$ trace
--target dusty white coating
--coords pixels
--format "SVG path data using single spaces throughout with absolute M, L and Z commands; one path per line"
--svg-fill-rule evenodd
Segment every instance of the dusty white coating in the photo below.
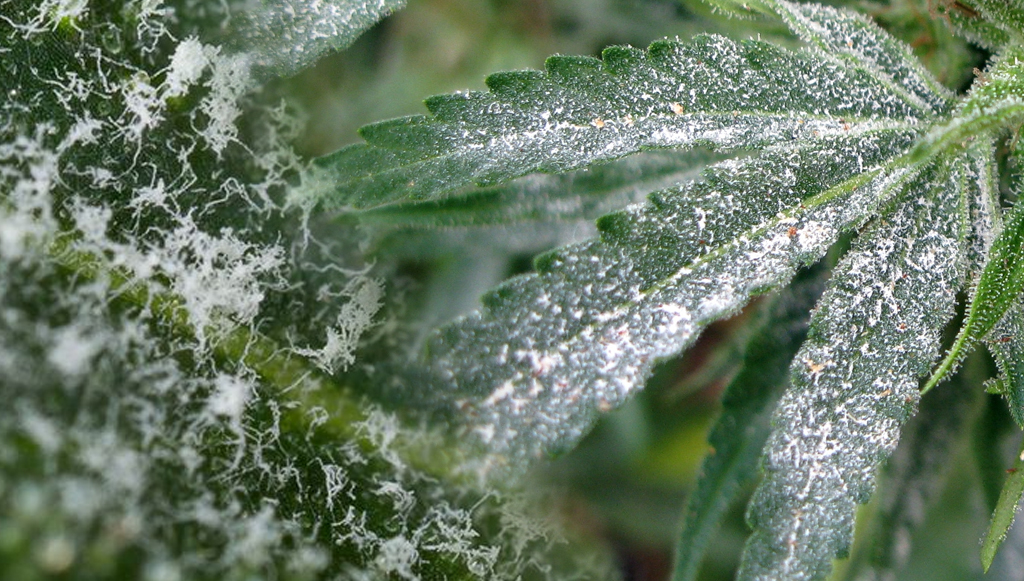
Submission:
M 952 186 L 969 170 L 966 163 L 958 163 L 950 172 L 930 171 L 908 183 L 901 203 L 859 237 L 853 249 L 837 266 L 811 323 L 813 331 L 791 366 L 792 385 L 778 405 L 773 420 L 774 430 L 765 448 L 765 478 L 752 501 L 750 513 L 755 532 L 748 546 L 740 576 L 744 579 L 818 579 L 828 573 L 833 557 L 850 549 L 855 508 L 870 496 L 879 464 L 895 449 L 902 426 L 918 406 L 918 379 L 938 355 L 942 330 L 952 315 L 957 291 L 963 280 L 968 219 L 962 190 Z

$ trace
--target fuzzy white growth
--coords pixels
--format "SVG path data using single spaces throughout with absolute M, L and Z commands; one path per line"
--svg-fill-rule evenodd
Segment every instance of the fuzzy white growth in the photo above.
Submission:
M 375 561 L 376 566 L 384 573 L 393 574 L 410 581 L 417 581 L 421 578 L 413 572 L 413 566 L 419 561 L 419 555 L 415 545 L 409 540 L 401 536 L 397 536 L 382 543 Z
M 64 22 L 68 22 L 74 25 L 76 20 L 83 18 L 88 12 L 88 0 L 44 0 L 38 4 L 38 13 L 37 22 L 41 22 L 49 21 L 55 27 Z
M 147 581 L 179 581 L 200 576 L 227 578 L 257 571 L 276 577 L 426 578 L 433 558 L 460 564 L 482 579 L 517 579 L 543 549 L 507 555 L 478 529 L 496 502 L 471 490 L 450 490 L 406 464 L 395 441 L 429 437 L 419 431 L 409 433 L 394 416 L 375 409 L 358 430 L 372 445 L 351 441 L 326 450 L 308 438 L 332 427 L 325 409 L 299 410 L 303 425 L 289 424 L 296 402 L 246 366 L 248 359 L 214 350 L 219 332 L 241 326 L 327 338 L 321 348 L 304 352 L 317 364 L 332 370 L 352 365 L 359 337 L 372 327 L 383 296 L 382 284 L 358 270 L 325 273 L 314 270 L 325 262 L 308 258 L 302 229 L 278 207 L 301 160 L 288 146 L 297 126 L 286 106 L 272 108 L 247 95 L 253 87 L 248 58 L 199 41 L 185 19 L 158 0 L 126 2 L 122 30 L 93 16 L 110 8 L 102 3 L 46 1 L 30 11 L 3 11 L 0 21 L 19 34 L 0 38 L 0 78 L 32 81 L 7 90 L 0 105 L 0 394 L 13 412 L 0 415 L 0 520 L 41 549 L 27 559 L 51 572 L 67 571 L 82 554 L 115 564 L 127 554 Z M 54 66 L 39 36 L 58 26 L 82 27 L 80 59 L 73 73 Z M 294 321 L 265 307 L 270 296 L 281 305 L 307 295 L 306 278 L 328 306 L 306 320 Z M 30 72 L 8 56 L 14 43 L 31 43 L 40 56 Z M 180 530 L 196 539 L 214 539 L 218 546 L 181 546 L 167 532 Z M 252 115 L 255 138 L 242 143 L 237 125 L 241 115 Z M 59 522 L 62 536 L 33 533 L 38 522 Z M 337 570 L 339 544 L 360 557 Z M 60 466 L 35 478 L 37 457 Z M 194 111 L 179 110 L 188 94 L 203 95 Z M 108 46 L 92 45 L 96 32 L 113 33 Z M 12 440 L 32 448 L 30 455 L 11 449 Z M 185 41 L 170 35 L 167 25 L 173 22 Z M 68 250 L 54 256 L 54 239 Z M 296 392 L 312 386 L 296 379 Z
M 59 180 L 59 155 L 45 146 L 44 137 L 53 129 L 44 124 L 36 128 L 34 135 L 19 135 L 9 142 L 0 142 L 0 186 L 5 194 L 4 204 L 0 205 L 0 259 L 14 260 L 37 249 L 36 245 L 50 237 L 57 227 L 53 214 L 51 190 Z
M 257 566 L 266 563 L 271 550 L 280 544 L 284 532 L 273 508 L 265 505 L 260 511 L 250 517 L 244 519 L 234 527 L 235 538 L 229 549 L 234 552 L 239 560 Z
M 159 97 L 157 88 L 150 84 L 148 76 L 142 73 L 135 75 L 124 83 L 121 89 L 125 102 L 130 124 L 125 127 L 125 132 L 130 140 L 139 141 L 145 131 L 157 125 L 162 119 L 163 102 Z
M 86 330 L 75 325 L 70 325 L 57 330 L 54 334 L 52 350 L 47 354 L 48 361 L 66 377 L 73 378 L 89 373 L 91 362 L 102 349 L 104 344 L 109 338 L 98 336 Z
M 169 278 L 171 289 L 184 303 L 191 324 L 199 337 L 204 340 L 208 332 L 224 329 L 231 324 L 248 324 L 252 322 L 265 295 L 266 285 L 274 283 L 284 265 L 284 250 L 277 246 L 259 246 L 241 241 L 230 229 L 224 229 L 218 237 L 201 230 L 190 216 L 181 217 L 178 226 L 165 234 L 162 246 L 145 249 L 126 243 L 119 243 L 106 238 L 111 210 L 89 206 L 81 203 L 72 208 L 75 222 L 83 236 L 78 245 L 84 249 L 101 252 L 111 256 L 113 262 L 128 269 L 141 279 L 148 279 L 158 275 Z
M 343 466 L 332 464 L 326 464 L 321 461 L 320 464 L 324 474 L 325 482 L 326 503 L 329 509 L 334 509 L 336 498 L 343 494 L 347 494 L 351 498 L 352 494 L 348 490 L 352 484 L 347 475 Z
M 240 98 L 252 88 L 249 58 L 247 54 L 227 55 L 214 50 L 208 56 L 211 68 L 211 76 L 205 83 L 210 93 L 204 97 L 200 104 L 200 111 L 207 117 L 207 125 L 199 132 L 211 149 L 219 154 L 232 142 L 236 140 L 238 131 L 235 122 L 242 112 L 238 102 Z
M 329 373 L 346 368 L 354 362 L 359 338 L 374 324 L 373 317 L 382 305 L 383 287 L 379 281 L 363 278 L 356 278 L 349 282 L 340 295 L 348 298 L 339 311 L 334 325 L 327 329 L 326 344 L 321 349 L 295 348 L 296 353 L 309 358 L 325 371 Z M 321 299 L 330 297 L 331 293 L 325 287 L 321 293 Z
M 98 138 L 98 133 L 104 128 L 104 124 L 100 121 L 91 117 L 91 115 L 87 112 L 84 117 L 78 120 L 61 142 L 57 149 L 57 153 L 62 153 L 73 146 L 80 144 L 90 144 L 95 143 Z
M 173 55 L 163 83 L 161 87 L 164 99 L 182 96 L 199 80 L 210 61 L 210 54 L 216 54 L 216 49 L 204 45 L 193 37 L 184 40 L 177 46 Z
M 357 425 L 358 433 L 367 438 L 384 458 L 400 473 L 406 469 L 406 465 L 391 447 L 394 440 L 398 437 L 400 432 L 398 418 L 375 407 L 370 410 L 365 420 Z
M 186 217 L 178 228 L 168 234 L 163 251 L 154 254 L 162 271 L 172 278 L 171 290 L 185 301 L 190 320 L 201 335 L 209 327 L 217 328 L 223 324 L 221 317 L 229 317 L 237 323 L 247 324 L 252 322 L 264 297 L 268 276 L 274 277 L 284 265 L 284 250 L 277 246 L 258 246 L 242 241 L 229 229 L 222 230 L 219 237 L 202 232 L 191 219 Z
M 240 425 L 242 416 L 249 400 L 252 395 L 252 386 L 247 382 L 237 377 L 224 374 L 218 374 L 213 382 L 215 390 L 208 402 L 209 410 L 214 414 L 225 418 L 235 425 Z

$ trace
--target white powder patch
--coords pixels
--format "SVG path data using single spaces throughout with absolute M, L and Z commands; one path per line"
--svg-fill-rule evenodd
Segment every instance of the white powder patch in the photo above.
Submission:
M 155 126 L 163 120 L 162 113 L 163 103 L 158 94 L 157 88 L 150 84 L 148 76 L 143 73 L 138 73 L 125 82 L 121 89 L 125 101 L 126 111 L 132 118 L 123 129 L 130 140 L 139 141 L 145 131 Z
M 309 358 L 319 367 L 329 373 L 346 368 L 355 361 L 355 352 L 358 346 L 358 341 L 364 332 L 373 326 L 373 317 L 382 305 L 383 289 L 381 282 L 360 277 L 350 281 L 340 295 L 347 298 L 336 317 L 335 324 L 326 330 L 326 344 L 319 349 L 296 348 L 295 353 Z M 331 295 L 326 290 L 322 289 L 321 298 Z
M 57 330 L 53 337 L 53 345 L 47 356 L 48 362 L 67 378 L 76 378 L 90 373 L 91 363 L 103 347 L 104 339 L 74 325 L 70 325 Z
M 68 22 L 74 24 L 76 20 L 83 18 L 88 12 L 88 0 L 44 0 L 38 4 L 38 21 L 49 21 L 55 27 L 63 22 Z
M 233 423 L 240 423 L 242 415 L 252 395 L 252 388 L 250 384 L 237 377 L 220 373 L 214 380 L 215 390 L 208 401 L 208 408 L 214 414 L 228 419 Z
M 217 52 L 215 48 L 205 46 L 192 36 L 184 40 L 178 45 L 173 55 L 163 83 L 161 87 L 164 99 L 185 95 L 191 87 L 197 82 L 210 62 L 210 55 Z
M 221 153 L 228 144 L 236 140 L 238 130 L 235 123 L 242 111 L 237 101 L 253 86 L 248 56 L 244 54 L 224 55 L 216 51 L 209 51 L 208 56 L 212 72 L 205 84 L 209 91 L 200 104 L 200 109 L 207 118 L 207 124 L 199 133 L 215 153 Z
M 394 574 L 406 580 L 418 580 L 419 576 L 414 573 L 413 566 L 419 561 L 419 555 L 416 546 L 403 536 L 397 536 L 382 543 L 374 563 L 383 573 Z

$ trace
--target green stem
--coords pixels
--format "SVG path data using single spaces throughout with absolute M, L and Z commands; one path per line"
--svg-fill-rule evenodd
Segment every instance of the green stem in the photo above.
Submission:
M 320 435 L 344 441 L 355 441 L 366 452 L 376 449 L 377 445 L 361 432 L 359 426 L 370 418 L 364 402 L 351 389 L 339 384 L 307 360 L 256 330 L 239 325 L 225 332 L 208 332 L 214 357 L 223 364 L 242 364 L 255 373 L 284 400 L 296 404 L 282 406 L 281 424 L 283 429 L 295 432 L 316 429 Z M 154 292 L 145 282 L 132 277 L 126 270 L 111 265 L 100 255 L 74 248 L 75 235 L 63 232 L 48 245 L 47 253 L 59 267 L 81 279 L 106 279 L 110 296 L 120 302 L 147 309 L 155 319 L 177 336 L 191 340 L 198 336 L 181 298 L 170 292 Z M 466 469 L 469 450 L 445 435 L 434 438 L 402 431 L 398 433 L 389 446 L 409 466 L 424 473 L 450 481 L 471 482 L 474 476 Z M 318 408 L 326 411 L 327 421 L 314 423 L 309 411 Z

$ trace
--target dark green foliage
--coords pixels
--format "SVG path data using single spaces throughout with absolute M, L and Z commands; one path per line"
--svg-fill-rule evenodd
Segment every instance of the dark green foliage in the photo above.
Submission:
M 587 33 L 586 56 L 551 55 L 541 69 L 493 73 L 475 90 L 429 97 L 422 113 L 365 125 L 359 142 L 307 162 L 291 148 L 302 126 L 291 106 L 296 93 L 321 91 L 313 76 L 286 78 L 352 41 L 401 2 L 276 0 L 272 2 L 0 0 L 0 380 L 0 557 L 0 576 L 29 579 L 601 579 L 634 574 L 635 554 L 616 572 L 607 565 L 610 552 L 568 535 L 533 509 L 529 469 L 573 448 L 606 413 L 632 399 L 648 382 L 669 393 L 697 383 L 727 389 L 678 537 L 676 580 L 694 580 L 714 550 L 712 536 L 742 495 L 754 489 L 746 514 L 751 530 L 737 573 L 741 580 L 892 579 L 912 570 L 911 551 L 932 550 L 919 527 L 946 479 L 948 460 L 972 435 L 978 482 L 963 482 L 995 510 L 981 559 L 1005 577 L 1011 553 L 995 557 L 1020 503 L 1024 465 L 1002 466 L 1013 423 L 1024 428 L 1024 317 L 1018 133 L 1024 120 L 1024 4 L 1019 0 L 864 3 L 889 32 L 850 9 L 781 0 L 712 0 L 745 24 L 683 39 L 643 38 L 658 9 L 686 18 L 707 9 L 650 0 L 625 11 L 646 14 L 605 41 L 586 13 L 613 14 L 610 0 L 566 10 L 572 22 L 489 3 L 495 14 L 520 14 L 535 39 Z M 652 424 L 618 418 L 633 451 L 672 439 Z M 673 378 L 685 365 L 672 359 L 694 345 L 713 354 L 704 378 Z M 969 431 L 982 378 L 1008 405 L 1008 415 L 985 408 Z M 387 24 L 356 49 L 370 61 L 393 52 Z M 707 347 L 700 334 L 732 325 L 731 347 Z M 981 51 L 939 33 L 947 25 L 992 54 L 983 72 Z M 675 443 L 695 473 L 701 445 Z M 612 455 L 630 471 L 650 470 L 650 455 L 630 465 L 621 450 Z M 414 59 L 385 74 L 416 78 Z M 384 84 L 360 99 L 392 100 Z M 620 44 L 641 37 L 647 49 Z

